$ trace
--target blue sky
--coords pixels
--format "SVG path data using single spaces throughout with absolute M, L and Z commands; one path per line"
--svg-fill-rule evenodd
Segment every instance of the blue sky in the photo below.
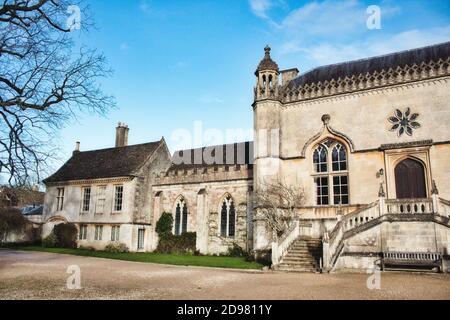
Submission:
M 448 0 L 362 1 L 352 0 L 334 1 L 240 0 L 179 0 L 175 1 L 163 0 L 92 0 L 90 4 L 96 25 L 88 34 L 73 33 L 77 40 L 104 53 L 115 72 L 112 77 L 102 81 L 103 90 L 116 96 L 118 108 L 110 112 L 106 118 L 85 114 L 76 122 L 62 130 L 58 138 L 62 149 L 56 167 L 69 158 L 76 141 L 81 141 L 82 151 L 113 146 L 115 127 L 120 120 L 131 127 L 129 142 L 133 144 L 157 140 L 164 136 L 172 152 L 178 145 L 172 137 L 174 131 L 181 128 L 193 130 L 195 121 L 201 121 L 204 129 L 238 129 L 251 130 L 253 124 L 251 103 L 253 99 L 254 71 L 263 54 L 265 44 L 272 46 L 272 56 L 282 68 L 296 67 L 303 72 L 320 65 L 377 55 L 450 40 L 450 5 Z M 366 10 L 369 5 L 378 5 L 381 9 L 381 30 L 369 30 L 365 24 L 368 17 Z M 196 143 L 211 144 L 206 139 Z

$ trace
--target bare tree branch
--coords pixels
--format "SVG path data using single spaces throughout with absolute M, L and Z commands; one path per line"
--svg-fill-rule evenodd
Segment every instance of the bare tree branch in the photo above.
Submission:
M 273 182 L 264 182 L 260 184 L 254 195 L 254 208 L 257 209 L 258 214 L 262 214 L 266 222 L 268 227 L 272 233 L 276 234 L 277 237 L 281 237 L 290 226 L 296 216 L 297 209 L 304 205 L 305 199 L 305 194 L 303 189 L 286 184 L 284 181 L 277 180 Z
M 72 1 L 62 0 L 3 0 L 0 6 L 0 177 L 6 177 L 11 185 L 25 185 L 33 184 L 40 180 L 42 170 L 46 168 L 49 160 L 53 157 L 56 146 L 54 138 L 56 131 L 73 119 L 81 112 L 104 114 L 115 105 L 113 98 L 103 92 L 97 81 L 112 74 L 103 55 L 85 48 L 75 50 L 71 37 L 67 11 L 69 6 L 78 6 L 83 17 L 82 29 L 86 30 L 91 24 L 88 10 L 81 0 Z

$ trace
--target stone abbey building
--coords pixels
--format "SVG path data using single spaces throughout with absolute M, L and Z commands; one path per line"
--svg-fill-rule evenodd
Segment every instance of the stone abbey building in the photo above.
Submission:
M 197 249 L 206 254 L 224 253 L 234 244 L 253 252 L 271 252 L 272 262 L 279 269 L 310 271 L 321 267 L 327 270 L 350 268 L 366 268 L 382 258 L 425 260 L 448 259 L 450 249 L 450 42 L 376 57 L 319 67 L 304 73 L 296 69 L 281 70 L 271 57 L 268 46 L 256 72 L 257 83 L 254 92 L 254 141 L 175 152 L 172 156 L 163 140 L 135 146 L 128 146 L 128 128 L 122 124 L 118 125 L 115 148 L 82 152 L 77 149 L 67 163 L 45 181 L 46 186 L 44 235 L 49 233 L 55 223 L 74 222 L 79 228 L 79 245 L 101 249 L 110 242 L 121 241 L 133 251 L 152 251 L 157 247 L 156 223 L 163 212 L 171 212 L 174 218 L 174 233 L 197 232 Z M 305 196 L 303 205 L 295 209 L 295 220 L 282 237 L 275 237 L 267 226 L 267 222 L 252 200 L 255 192 L 267 181 L 281 181 L 295 188 L 302 188 Z

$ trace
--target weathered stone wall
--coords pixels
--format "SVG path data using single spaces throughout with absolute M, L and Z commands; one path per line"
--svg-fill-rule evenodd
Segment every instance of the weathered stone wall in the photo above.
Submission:
M 187 228 L 188 232 L 197 232 L 197 249 L 206 254 L 213 254 L 226 253 L 229 247 L 235 243 L 245 250 L 251 249 L 248 240 L 252 238 L 248 236 L 250 226 L 248 220 L 251 193 L 252 185 L 251 172 L 246 165 L 238 167 L 230 167 L 227 171 L 224 167 L 212 168 L 205 172 L 189 172 L 177 173 L 171 176 L 165 176 L 157 179 L 157 184 L 153 186 L 153 195 L 156 195 L 153 224 L 155 225 L 163 211 L 174 215 L 177 200 L 182 196 L 188 206 L 188 221 Z M 220 210 L 223 200 L 226 195 L 232 196 L 236 209 L 236 232 L 235 237 L 220 237 Z M 153 239 L 152 248 L 156 248 L 158 239 L 155 232 Z
M 424 161 L 428 196 L 430 196 L 432 180 L 435 180 L 443 198 L 450 199 L 450 161 L 450 137 L 448 131 L 448 123 L 450 123 L 450 108 L 448 104 L 450 100 L 449 78 L 438 79 L 407 85 L 396 86 L 332 97 L 292 103 L 283 105 L 281 112 L 281 176 L 293 184 L 303 186 L 306 192 L 308 205 L 314 205 L 314 191 L 312 156 L 313 149 L 319 142 L 328 137 L 340 141 L 347 147 L 350 190 L 350 203 L 355 204 L 370 203 L 376 199 L 380 182 L 386 182 L 388 197 L 395 198 L 395 179 L 392 168 L 400 158 L 410 155 Z M 421 127 L 414 130 L 411 137 L 404 133 L 400 138 L 397 133 L 389 130 L 392 126 L 387 117 L 393 116 L 396 108 L 404 112 L 407 108 L 420 115 L 417 119 Z M 379 148 L 383 145 L 390 145 L 399 156 L 390 157 L 387 152 Z M 324 114 L 330 114 L 329 130 L 325 130 L 321 119 Z M 421 149 L 417 145 L 408 147 L 408 143 L 431 141 Z M 386 175 L 384 180 L 377 177 L 375 173 L 384 168 Z
M 152 186 L 155 182 L 156 177 L 167 171 L 171 164 L 171 157 L 165 143 L 161 143 L 159 147 L 146 162 L 144 166 L 143 165 L 137 173 L 136 186 L 134 197 L 133 222 L 138 223 L 143 223 L 150 224 L 153 220 L 153 205 Z
M 321 116 L 328 113 L 331 117 L 330 125 L 336 130 L 351 138 L 357 151 L 377 149 L 383 144 L 407 142 L 432 139 L 436 142 L 449 141 L 448 124 L 450 120 L 450 110 L 448 104 L 450 100 L 449 77 L 442 78 L 378 89 L 345 94 L 328 98 L 320 98 L 308 101 L 298 102 L 283 105 L 281 116 L 282 139 L 281 154 L 283 158 L 301 156 L 301 152 L 309 139 L 318 133 L 322 125 Z M 398 138 L 397 133 L 389 130 L 392 126 L 387 117 L 393 116 L 396 108 L 404 111 L 409 107 L 412 113 L 419 113 L 417 121 L 421 124 L 421 128 L 414 130 L 412 137 L 405 134 Z
M 438 252 L 445 255 L 449 255 L 450 251 L 450 228 L 431 222 L 406 222 L 386 222 L 368 230 L 357 234 L 344 241 L 344 247 L 342 252 L 335 265 L 335 270 L 346 269 L 360 269 L 373 267 L 373 262 L 381 257 L 378 255 L 382 252 Z
M 123 178 L 121 179 L 102 179 L 86 181 L 69 182 L 65 183 L 48 185 L 45 196 L 43 221 L 46 222 L 50 219 L 58 216 L 69 222 L 78 223 L 115 223 L 119 224 L 132 222 L 134 206 L 135 189 L 136 179 Z M 115 185 L 123 185 L 123 200 L 121 212 L 113 212 L 114 189 Z M 90 208 L 89 212 L 81 214 L 82 187 L 91 187 L 91 191 Z M 105 201 L 105 208 L 103 213 L 96 213 L 97 189 L 100 186 L 106 186 Z M 56 210 L 57 192 L 57 187 L 64 187 L 65 189 L 63 210 L 59 211 Z

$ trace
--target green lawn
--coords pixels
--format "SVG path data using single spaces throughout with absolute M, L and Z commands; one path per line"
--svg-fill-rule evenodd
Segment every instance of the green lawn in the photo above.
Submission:
M 260 269 L 263 267 L 260 263 L 244 261 L 246 260 L 243 258 L 218 256 L 200 256 L 176 254 L 143 253 L 112 253 L 82 249 L 50 248 L 46 248 L 38 246 L 30 246 L 20 247 L 13 247 L 17 250 L 35 251 L 74 255 L 112 259 L 140 262 L 188 266 L 196 266 L 215 267 L 241 269 Z

